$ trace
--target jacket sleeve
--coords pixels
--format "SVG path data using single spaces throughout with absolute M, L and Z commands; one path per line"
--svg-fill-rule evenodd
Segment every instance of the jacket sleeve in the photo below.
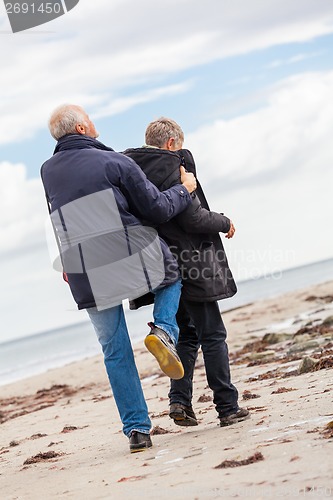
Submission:
M 226 233 L 230 230 L 230 219 L 222 214 L 210 211 L 203 208 L 196 194 L 192 200 L 192 204 L 187 207 L 184 211 L 175 218 L 180 227 L 187 233 L 217 233 L 221 232 Z
M 186 207 L 191 205 L 191 197 L 184 185 L 178 184 L 162 192 L 153 184 L 148 180 L 146 176 L 137 164 L 129 158 L 126 158 L 126 165 L 119 170 L 120 188 L 134 213 L 150 222 L 157 224 L 165 223 L 183 211 Z

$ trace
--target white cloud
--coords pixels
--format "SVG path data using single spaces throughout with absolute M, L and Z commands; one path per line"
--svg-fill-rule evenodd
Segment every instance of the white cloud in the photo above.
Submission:
M 333 31 L 333 4 L 324 0 L 296 0 L 292 2 L 285 0 L 264 2 L 260 0 L 234 1 L 209 0 L 204 3 L 197 1 L 177 0 L 158 6 L 150 0 L 114 2 L 99 0 L 98 4 L 91 2 L 81 2 L 68 14 L 47 25 L 48 29 L 55 32 L 45 32 L 41 29 L 15 34 L 1 34 L 4 42 L 0 49 L 1 70 L 0 81 L 1 96 L 0 103 L 1 120 L 0 131 L 0 143 L 4 144 L 33 136 L 39 129 L 44 128 L 49 113 L 58 103 L 74 101 L 89 107 L 90 114 L 106 105 L 112 114 L 115 109 L 123 109 L 121 105 L 134 106 L 141 101 L 136 87 L 149 82 L 150 92 L 143 90 L 145 102 L 150 99 L 155 99 L 163 79 L 182 70 L 223 58 L 246 53 L 280 44 L 304 41 Z M 9 27 L 7 19 L 3 18 L 0 27 L 4 29 Z
M 46 208 L 46 203 L 40 179 L 26 180 L 26 167 L 22 164 L 12 164 L 8 162 L 0 162 L 0 222 L 1 232 L 0 253 L 7 253 L 22 247 L 25 248 L 39 245 L 44 233 L 43 228 L 45 217 L 44 207 Z
M 185 92 L 190 88 L 191 84 L 190 82 L 184 82 L 184 83 L 167 86 L 143 92 L 127 97 L 115 99 L 110 104 L 104 103 L 103 106 L 95 111 L 92 116 L 95 119 L 113 115 L 119 113 L 123 112 L 138 104 L 154 101 L 165 95 L 173 95 Z
M 223 178 L 230 178 L 238 182 L 256 175 L 275 171 L 279 168 L 279 177 L 290 170 L 290 159 L 292 158 L 292 168 L 313 168 L 309 161 L 318 159 L 318 155 L 331 155 L 333 151 L 330 138 L 330 128 L 333 124 L 333 104 L 330 98 L 333 91 L 333 72 L 321 72 L 304 74 L 286 79 L 265 90 L 267 103 L 262 108 L 246 115 L 238 117 L 228 121 L 220 120 L 202 127 L 188 136 L 187 140 L 199 154 L 201 162 L 207 165 L 204 174 L 207 180 L 211 171 Z
M 0 341 L 8 340 L 28 334 L 39 332 L 49 328 L 60 326 L 85 320 L 85 314 L 78 312 L 70 294 L 68 285 L 63 281 L 60 273 L 53 270 L 47 247 L 45 231 L 45 223 L 47 219 L 47 208 L 42 185 L 40 179 L 26 179 L 26 167 L 22 164 L 13 164 L 3 161 L 0 165 L 0 225 L 1 229 L 0 252 L 0 271 L 1 281 L 0 286 L 2 325 L 0 333 Z
M 248 251 L 254 252 L 257 257 L 254 265 L 262 271 L 291 266 L 331 257 L 333 253 L 333 242 L 328 230 L 329 218 L 333 210 L 331 190 L 333 185 L 333 147 L 331 136 L 333 125 L 333 105 L 331 97 L 333 90 L 333 71 L 305 74 L 284 80 L 269 90 L 267 106 L 255 112 L 227 121 L 220 120 L 200 128 L 186 137 L 186 145 L 194 152 L 199 170 L 199 177 L 206 187 L 215 210 L 224 211 L 234 219 L 238 229 L 237 238 L 227 247 L 242 249 L 245 268 Z M 271 251 L 264 260 L 259 255 L 268 247 Z M 285 256 L 279 263 L 275 258 L 277 252 Z M 244 272 L 251 273 L 252 264 Z M 235 260 L 234 264 L 237 268 L 240 262 Z
M 305 60 L 317 57 L 323 54 L 323 51 L 319 51 L 315 52 L 305 53 L 298 54 L 289 58 L 285 59 L 274 60 L 265 67 L 268 69 L 272 69 L 286 65 L 289 65 L 304 61 Z

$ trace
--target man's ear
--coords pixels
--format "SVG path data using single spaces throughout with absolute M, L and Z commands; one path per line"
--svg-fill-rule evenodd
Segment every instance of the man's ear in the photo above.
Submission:
M 78 134 L 83 135 L 85 135 L 86 129 L 85 131 L 85 127 L 81 124 L 77 124 L 75 127 L 76 130 Z

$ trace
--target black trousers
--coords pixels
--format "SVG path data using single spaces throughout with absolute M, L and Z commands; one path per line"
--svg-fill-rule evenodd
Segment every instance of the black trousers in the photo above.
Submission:
M 171 380 L 171 388 L 169 393 L 170 403 L 180 403 L 188 406 L 191 405 L 193 390 L 193 376 L 195 363 L 200 345 L 202 349 L 208 385 L 213 392 L 215 405 L 219 416 L 226 416 L 238 410 L 238 392 L 235 386 L 231 383 L 228 350 L 226 339 L 227 333 L 219 309 L 217 302 L 194 302 L 181 299 L 177 316 L 177 320 L 180 330 L 179 339 L 177 345 L 177 351 L 183 364 L 185 373 L 183 378 L 179 380 Z

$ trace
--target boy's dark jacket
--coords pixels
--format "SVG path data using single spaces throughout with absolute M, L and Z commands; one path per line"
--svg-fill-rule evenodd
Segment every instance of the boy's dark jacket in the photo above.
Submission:
M 168 244 L 173 253 L 177 258 L 183 281 L 182 297 L 188 300 L 199 302 L 210 302 L 233 296 L 236 292 L 237 288 L 228 264 L 219 232 L 227 233 L 230 228 L 230 220 L 222 214 L 210 211 L 207 201 L 199 182 L 197 181 L 196 195 L 192 196 L 192 203 L 183 212 L 166 223 L 159 225 L 158 230 L 159 234 Z M 142 169 L 149 180 L 161 190 L 165 190 L 179 182 L 180 176 L 179 166 L 182 165 L 196 176 L 196 169 L 194 160 L 190 151 L 184 149 L 176 152 L 148 147 L 128 149 L 123 154 L 132 158 Z M 130 308 L 134 309 L 151 302 L 152 297 L 148 294 L 130 302 Z

